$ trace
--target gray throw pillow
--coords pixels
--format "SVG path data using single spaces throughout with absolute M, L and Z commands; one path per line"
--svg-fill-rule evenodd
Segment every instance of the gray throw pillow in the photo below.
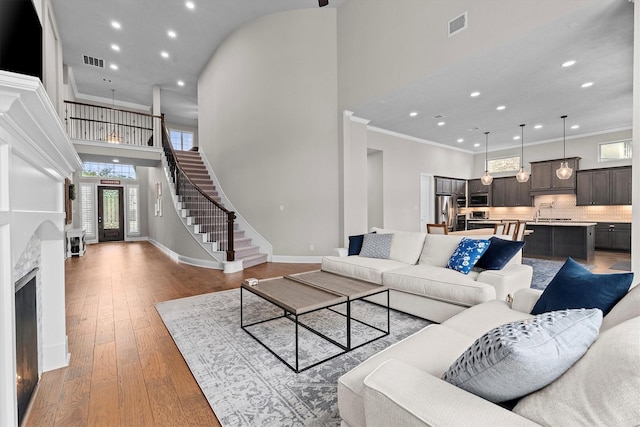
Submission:
M 372 258 L 388 259 L 390 252 L 393 234 L 375 234 L 365 234 L 363 240 L 362 248 L 358 256 Z
M 444 374 L 442 378 L 448 382 L 492 402 L 502 402 L 519 398 L 548 385 L 560 376 L 581 358 L 597 337 L 602 320 L 602 311 L 598 309 L 569 309 L 540 314 L 530 319 L 505 324 L 491 330 L 475 341 L 452 365 Z

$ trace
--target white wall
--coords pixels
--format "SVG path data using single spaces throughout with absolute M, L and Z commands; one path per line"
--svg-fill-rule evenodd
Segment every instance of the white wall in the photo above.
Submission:
M 273 255 L 324 255 L 338 244 L 338 133 L 336 39 L 336 9 L 323 8 L 292 11 L 266 16 L 250 23 L 230 35 L 218 49 L 200 76 L 198 83 L 199 115 L 199 146 L 213 168 L 226 195 L 234 206 L 257 231 L 273 244 Z
M 623 140 L 630 140 L 632 136 L 631 130 L 623 130 L 621 131 L 611 132 L 587 136 L 567 136 L 566 143 L 566 157 L 580 157 L 579 169 L 591 169 L 631 165 L 631 160 L 598 162 L 598 144 L 605 142 L 611 142 Z M 559 125 L 560 139 L 544 143 L 524 146 L 524 161 L 525 167 L 530 173 L 531 169 L 529 162 L 559 159 L 563 158 L 562 124 L 559 118 Z M 521 151 L 520 146 L 509 149 L 489 151 L 488 158 L 492 159 L 520 155 Z M 473 173 L 471 178 L 479 178 L 484 172 L 485 153 L 474 155 Z M 502 176 L 515 175 L 514 171 L 512 174 L 495 174 L 495 176 Z M 527 136 L 525 132 L 525 141 Z M 491 141 L 488 146 L 491 147 Z
M 419 141 L 415 139 L 380 131 L 370 127 L 367 137 L 368 148 L 381 151 L 383 156 L 383 204 L 384 228 L 408 231 L 419 231 L 420 221 L 420 174 L 425 173 L 456 178 L 467 179 L 473 166 L 473 156 L 469 153 Z

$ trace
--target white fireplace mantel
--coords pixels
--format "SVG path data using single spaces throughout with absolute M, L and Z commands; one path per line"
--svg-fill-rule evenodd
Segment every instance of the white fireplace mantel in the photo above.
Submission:
M 67 346 L 65 320 L 64 232 L 65 226 L 64 179 L 81 167 L 81 162 L 63 127 L 62 123 L 40 80 L 36 78 L 8 72 L 0 71 L 0 333 L 0 403 L 0 425 L 17 425 L 17 416 L 15 342 L 15 321 L 14 282 L 19 278 L 14 276 L 14 268 L 34 235 L 41 241 L 39 259 L 41 290 L 38 300 L 42 304 L 39 330 L 42 372 L 67 366 L 69 358 Z

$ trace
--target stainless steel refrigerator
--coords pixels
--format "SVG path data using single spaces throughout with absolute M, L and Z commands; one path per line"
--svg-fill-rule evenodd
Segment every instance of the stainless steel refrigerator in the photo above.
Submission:
M 435 212 L 435 223 L 445 223 L 448 227 L 449 231 L 453 231 L 456 229 L 457 207 L 455 200 L 452 196 L 444 195 L 436 195 Z

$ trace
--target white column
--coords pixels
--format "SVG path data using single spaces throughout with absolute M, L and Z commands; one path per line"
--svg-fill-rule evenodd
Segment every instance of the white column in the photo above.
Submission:
M 153 85 L 152 89 L 153 93 L 152 106 L 152 114 L 160 116 L 161 114 L 161 89 L 159 85 Z M 161 147 L 162 145 L 161 135 L 162 130 L 159 124 L 154 121 L 154 147 Z
M 634 37 L 633 82 L 633 120 L 632 143 L 633 147 L 632 170 L 632 249 L 631 253 L 632 257 L 632 270 L 635 274 L 636 280 L 640 271 L 640 8 L 634 1 Z
M 16 372 L 15 323 L 15 290 L 12 277 L 10 242 L 10 225 L 6 223 L 0 211 L 0 346 L 2 350 L 0 354 L 0 426 L 16 426 L 18 421 L 17 406 Z
M 59 239 L 41 241 L 41 276 L 42 282 L 40 287 L 41 291 L 42 311 L 42 340 L 43 362 L 42 371 L 44 372 L 64 367 L 68 365 L 70 355 L 68 352 L 65 313 L 65 283 L 64 260 L 64 238 Z

